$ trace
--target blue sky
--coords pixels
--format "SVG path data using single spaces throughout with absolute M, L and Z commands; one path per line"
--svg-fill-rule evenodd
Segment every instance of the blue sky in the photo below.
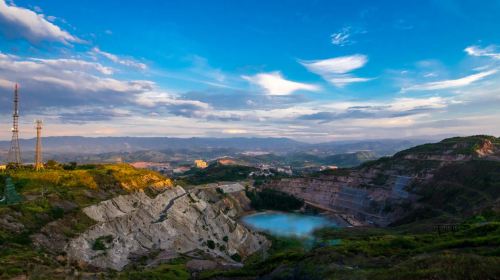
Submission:
M 500 135 L 500 19 L 500 1 L 492 1 L 410 1 L 251 1 L 81 1 L 73 3 L 65 1 L 0 1 L 0 113 L 5 121 L 9 119 L 13 84 L 19 82 L 21 89 L 21 137 L 33 136 L 33 119 L 44 118 L 48 135 L 119 136 L 203 136 L 226 137 L 239 136 L 288 137 L 309 142 L 354 139 L 437 137 L 448 135 L 485 134 Z M 0 138 L 8 138 L 9 123 L 5 122 Z

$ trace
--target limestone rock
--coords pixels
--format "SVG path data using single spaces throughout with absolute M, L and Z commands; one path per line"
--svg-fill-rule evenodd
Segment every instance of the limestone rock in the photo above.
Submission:
M 83 209 L 84 213 L 99 223 L 95 225 L 79 236 L 71 240 L 66 248 L 68 259 L 74 261 L 82 261 L 88 265 L 101 268 L 123 269 L 134 257 L 147 255 L 154 251 L 163 251 L 179 253 L 186 253 L 201 249 L 208 255 L 231 262 L 231 255 L 237 253 L 244 258 L 270 244 L 262 235 L 252 232 L 223 211 L 221 203 L 209 203 L 202 199 L 203 190 L 198 194 L 186 192 L 183 188 L 178 186 L 161 193 L 154 198 L 150 198 L 142 192 L 138 192 L 128 195 L 123 195 Z

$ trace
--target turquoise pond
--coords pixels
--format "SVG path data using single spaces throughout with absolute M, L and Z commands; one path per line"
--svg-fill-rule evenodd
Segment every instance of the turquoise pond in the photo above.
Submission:
M 326 227 L 332 227 L 337 226 L 335 222 L 325 217 L 291 213 L 269 212 L 264 212 L 246 216 L 241 219 L 248 226 L 257 231 L 264 231 L 277 236 L 294 237 L 311 237 L 314 230 Z

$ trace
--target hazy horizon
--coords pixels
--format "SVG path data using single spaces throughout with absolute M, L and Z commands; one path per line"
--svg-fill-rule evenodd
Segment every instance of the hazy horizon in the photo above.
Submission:
M 334 142 L 341 143 L 345 142 L 348 143 L 360 142 L 379 141 L 421 141 L 439 141 L 453 137 L 461 137 L 474 136 L 472 135 L 431 135 L 433 136 L 426 135 L 414 137 L 386 138 L 388 137 L 359 139 L 355 138 L 351 139 L 334 139 L 323 141 L 314 141 L 314 139 L 307 139 L 312 141 L 291 138 L 289 137 L 283 137 L 275 136 L 277 137 L 259 136 L 184 136 L 186 137 L 178 136 L 128 136 L 124 135 L 106 136 L 96 136 L 74 135 L 51 135 L 49 136 L 42 136 L 42 145 L 43 143 L 43 139 L 54 138 L 65 138 L 78 137 L 95 139 L 104 138 L 146 138 L 185 139 L 219 139 L 223 140 L 232 139 L 285 139 L 307 144 L 336 143 Z M 32 141 L 36 140 L 36 137 L 23 137 L 20 135 L 19 141 Z M 8 138 L 1 138 L 0 142 L 10 143 L 12 139 Z M 488 135 L 491 136 L 500 137 L 496 135 Z

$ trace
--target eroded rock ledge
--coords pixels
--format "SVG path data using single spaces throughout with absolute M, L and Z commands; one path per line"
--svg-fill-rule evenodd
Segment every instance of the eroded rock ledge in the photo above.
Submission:
M 206 199 L 208 191 L 186 192 L 182 187 L 178 186 L 162 193 L 153 198 L 148 197 L 145 193 L 141 192 L 120 196 L 83 209 L 84 213 L 99 223 L 68 243 L 65 250 L 70 261 L 75 261 L 99 268 L 111 268 L 117 270 L 121 270 L 134 259 L 141 256 L 146 256 L 154 252 L 185 253 L 200 252 L 212 258 L 234 263 L 231 257 L 237 255 L 243 258 L 269 245 L 265 237 L 248 229 L 237 222 L 234 211 L 225 203 L 232 200 L 225 198 L 215 203 Z

